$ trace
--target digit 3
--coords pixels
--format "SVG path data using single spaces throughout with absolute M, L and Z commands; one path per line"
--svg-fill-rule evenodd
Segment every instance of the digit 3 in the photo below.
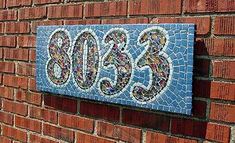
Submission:
M 113 29 L 108 32 L 106 36 L 104 36 L 104 44 L 110 48 L 108 52 L 104 57 L 102 62 L 104 67 L 107 68 L 110 66 L 114 66 L 116 71 L 115 79 L 116 81 L 111 83 L 111 79 L 105 78 L 101 79 L 100 82 L 100 88 L 103 93 L 108 96 L 111 96 L 117 94 L 123 90 L 127 85 L 131 79 L 132 69 L 131 59 L 129 55 L 126 53 L 125 49 L 127 48 L 127 44 L 128 40 L 127 33 L 125 30 L 121 29 Z
M 139 38 L 139 45 L 144 46 L 146 50 L 144 52 L 142 57 L 138 57 L 137 65 L 140 69 L 147 66 L 151 69 L 151 75 L 150 87 L 146 88 L 140 85 L 141 86 L 134 86 L 132 93 L 133 97 L 138 101 L 143 102 L 149 101 L 154 98 L 162 91 L 164 87 L 166 87 L 170 72 L 170 69 L 168 60 L 163 56 L 160 53 L 163 49 L 166 43 L 166 38 L 164 34 L 158 29 L 146 29 L 144 33 L 140 34 Z

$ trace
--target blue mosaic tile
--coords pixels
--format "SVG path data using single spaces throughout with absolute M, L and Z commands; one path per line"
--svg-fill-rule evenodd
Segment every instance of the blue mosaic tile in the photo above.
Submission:
M 41 26 L 37 28 L 36 71 L 36 76 L 37 90 L 47 92 L 107 102 L 157 110 L 187 114 L 191 114 L 192 102 L 192 81 L 193 59 L 194 24 L 152 24 L 140 25 L 110 25 L 54 26 Z

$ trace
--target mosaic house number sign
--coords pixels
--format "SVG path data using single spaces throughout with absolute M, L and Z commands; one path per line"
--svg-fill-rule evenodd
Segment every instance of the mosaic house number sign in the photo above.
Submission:
M 187 114 L 191 114 L 192 100 L 192 80 L 193 60 L 194 28 L 193 24 L 147 24 L 143 25 L 90 25 L 58 26 L 44 26 L 38 27 L 37 36 L 37 57 L 36 61 L 37 67 L 36 73 L 37 89 L 41 91 L 65 95 L 106 102 L 164 111 Z

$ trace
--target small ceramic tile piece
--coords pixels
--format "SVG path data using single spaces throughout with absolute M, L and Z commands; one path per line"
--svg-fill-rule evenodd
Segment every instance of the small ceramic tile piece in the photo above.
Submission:
M 37 89 L 41 91 L 101 101 L 157 110 L 187 114 L 191 114 L 192 102 L 192 76 L 193 64 L 194 24 L 162 24 L 154 25 L 150 24 L 142 25 L 137 25 L 108 25 L 52 26 L 42 26 L 38 28 L 37 41 L 37 57 L 36 61 L 37 67 L 36 73 Z

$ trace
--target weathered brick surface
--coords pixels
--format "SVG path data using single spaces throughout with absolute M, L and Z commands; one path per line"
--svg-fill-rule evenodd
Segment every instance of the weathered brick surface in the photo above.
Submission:
M 99 143 L 128 142 L 138 143 L 142 142 L 151 143 L 194 143 L 199 142 L 208 143 L 213 142 L 226 143 L 233 142 L 234 138 L 235 108 L 235 65 L 235 37 L 234 19 L 235 5 L 235 0 L 94 0 L 0 0 L 0 143 L 15 143 L 28 142 L 37 143 L 41 142 L 46 143 L 71 142 L 84 143 Z M 163 23 L 192 23 L 196 25 L 194 53 L 193 90 L 192 115 L 188 116 L 179 114 L 164 112 L 152 111 L 119 105 L 100 103 L 77 98 L 64 97 L 64 95 L 57 95 L 40 92 L 36 88 L 36 35 L 38 26 L 61 25 L 113 24 L 141 24 L 143 23 L 150 23 L 154 24 Z
M 110 140 L 99 137 L 94 136 L 89 134 L 78 132 L 77 135 L 77 143 L 90 143 L 94 142 L 107 143 L 115 143 L 115 142 Z
M 17 140 L 21 142 L 26 142 L 27 140 L 27 133 L 24 131 L 19 130 L 15 128 L 3 125 L 2 128 L 3 135 L 8 137 L 10 138 L 14 138 L 12 139 Z
M 86 4 L 85 9 L 85 17 L 93 17 L 110 16 L 123 16 L 127 15 L 127 2 L 125 1 L 121 1 L 117 2 L 112 2 L 96 3 Z
M 16 45 L 16 37 L 14 36 L 0 36 L 0 46 L 3 47 L 15 47 Z
M 156 18 L 152 19 L 151 23 L 193 23 L 195 24 L 197 28 L 196 29 L 196 34 L 201 35 L 205 35 L 209 33 L 210 31 L 211 26 L 210 21 L 211 23 L 210 17 L 169 17 L 171 18 L 167 17 L 159 17 L 161 18 Z
M 172 143 L 170 142 L 175 143 L 197 143 L 197 140 L 189 139 L 180 138 L 172 136 L 170 136 L 160 133 L 155 132 L 147 131 L 146 136 L 146 143 L 159 143 L 157 142 L 161 143 L 159 142 L 164 143 Z
M 112 121 L 117 121 L 115 122 L 119 121 L 120 115 L 120 109 L 116 107 L 110 106 L 99 104 L 88 102 L 82 101 L 80 104 L 80 114 L 81 114 L 94 117 L 101 118 Z M 110 114 L 111 113 L 113 114 Z
M 228 143 L 229 141 L 230 134 L 230 130 L 229 126 L 226 126 L 213 123 L 208 123 L 207 126 L 206 139 L 207 139 L 219 142 Z
M 27 105 L 16 102 L 4 100 L 2 104 L 3 104 L 3 109 L 4 111 L 13 113 L 25 116 L 26 116 L 28 111 L 27 107 L 28 109 Z
M 99 121 L 98 123 L 97 132 L 98 135 L 102 136 L 119 140 L 126 142 L 139 143 L 141 142 L 141 131 L 140 129 L 127 127 L 125 126 L 115 125 L 108 123 Z
M 0 21 L 4 21 L 17 20 L 17 11 L 15 10 L 0 10 Z
M 136 24 L 141 23 L 139 24 L 144 23 L 148 23 L 148 18 L 124 18 L 120 19 L 104 19 L 102 20 L 102 24 Z
M 185 12 L 188 13 L 195 13 L 212 12 L 234 12 L 235 10 L 235 1 L 231 0 L 185 0 Z
M 16 126 L 21 128 L 30 130 L 36 132 L 40 133 L 41 131 L 41 122 L 34 120 L 22 117 L 16 116 L 15 119 L 15 124 Z
M 210 119 L 216 120 L 220 121 L 229 122 L 235 123 L 235 115 L 234 117 L 235 111 L 235 105 L 224 104 L 220 103 L 216 103 L 212 102 L 211 104 L 210 111 Z
M 2 98 L 13 99 L 14 97 L 14 92 L 13 88 L 7 87 L 0 87 L 0 97 Z
M 6 59 L 13 60 L 28 61 L 28 49 L 18 49 L 8 48 L 4 48 L 4 58 Z
M 35 118 L 40 120 L 44 120 L 44 121 L 56 124 L 58 121 L 58 116 L 57 112 L 50 110 L 44 109 L 37 107 L 30 107 L 30 113 L 29 113 L 31 118 Z
M 180 14 L 181 12 L 181 0 L 173 0 L 175 1 L 169 0 L 139 0 L 137 1 L 130 1 L 130 9 L 129 14 L 132 15 L 144 15 L 161 14 Z
M 94 127 L 94 121 L 91 119 L 86 118 L 82 117 L 79 117 L 72 115 L 60 113 L 59 116 L 59 124 L 62 126 L 71 128 L 78 129 L 83 131 L 92 132 Z
M 30 103 L 36 105 L 41 105 L 42 99 L 41 100 L 42 96 L 41 93 L 27 92 L 29 91 L 21 90 L 17 90 L 16 93 L 16 100 L 25 102 Z
M 214 33 L 217 35 L 233 35 L 235 34 L 235 30 L 234 26 L 231 26 L 235 24 L 235 16 L 219 16 L 215 18 L 215 26 L 214 30 L 215 28 Z
M 74 142 L 74 132 L 70 130 L 61 128 L 47 124 L 43 124 L 43 133 L 46 135 L 56 138 L 60 140 L 63 140 L 69 142 Z
M 122 122 L 126 124 L 136 125 L 137 126 L 151 128 L 160 130 L 164 131 L 168 131 L 169 129 L 170 122 L 170 118 L 166 116 L 157 114 L 142 112 L 144 111 L 137 111 L 128 109 L 124 109 L 122 112 Z M 147 123 L 146 120 L 147 120 L 149 121 Z M 148 119 L 150 119 L 152 120 L 148 120 Z
M 30 142 L 33 143 L 60 143 L 58 141 L 54 141 L 50 139 L 48 139 L 44 137 L 39 136 L 35 134 L 30 134 L 30 138 L 29 136 L 30 140 Z
M 63 6 L 50 6 L 48 9 L 48 18 L 82 18 L 82 5 L 67 5 Z
M 6 0 L 6 7 L 15 7 L 26 6 L 30 6 L 32 2 L 32 0 Z
M 0 112 L 0 122 L 11 125 L 13 125 L 13 115 L 9 113 L 1 111 Z
M 197 39 L 196 41 L 195 50 L 195 54 L 198 55 L 203 55 L 220 56 L 235 56 L 235 39 L 233 38 L 206 38 L 204 39 Z
M 220 60 L 216 60 L 211 63 L 213 63 L 212 66 L 213 70 L 212 75 L 214 77 L 222 78 L 231 79 L 235 79 L 235 61 L 233 60 L 234 61 L 226 60 L 222 61 Z
M 46 7 L 35 7 L 33 8 L 23 8 L 19 10 L 19 19 L 21 20 L 34 19 L 38 19 L 46 17 Z
M 8 75 L 4 75 L 3 78 L 3 85 L 17 88 L 27 89 L 28 83 L 28 78 L 19 76 Z
M 6 24 L 6 28 L 5 33 L 12 34 L 25 34 L 30 32 L 30 23 L 28 22 L 7 22 Z

